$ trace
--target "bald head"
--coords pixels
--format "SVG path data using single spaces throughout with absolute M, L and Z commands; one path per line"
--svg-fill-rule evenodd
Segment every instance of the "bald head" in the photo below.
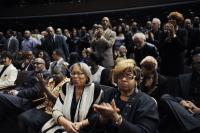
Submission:
M 44 59 L 40 58 L 36 58 L 33 63 L 34 65 L 34 70 L 37 72 L 42 72 L 45 68 L 45 63 Z
M 50 26 L 49 28 L 48 26 L 46 30 L 49 35 L 53 36 L 55 33 L 54 29 L 52 29 L 54 28 Z

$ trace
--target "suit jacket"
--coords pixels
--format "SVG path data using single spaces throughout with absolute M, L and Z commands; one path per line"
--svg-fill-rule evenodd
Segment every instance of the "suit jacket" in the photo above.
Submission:
M 100 39 L 96 40 L 98 39 L 93 39 L 91 44 L 92 46 L 92 47 L 98 56 L 100 56 L 104 58 L 101 64 L 99 64 L 107 68 L 114 66 L 113 53 L 113 46 L 115 42 L 116 33 L 110 29 L 109 28 L 104 31 L 104 34 Z
M 9 41 L 8 40 L 8 45 L 7 50 L 11 52 L 15 52 L 19 50 L 19 42 L 15 37 L 11 37 Z
M 36 73 L 33 71 L 32 71 L 27 78 L 27 81 L 24 82 L 20 85 L 15 88 L 15 89 L 19 91 L 17 95 L 19 97 L 29 99 L 35 99 L 40 97 L 41 95 L 41 87 L 39 83 L 36 79 L 36 74 L 38 73 Z M 46 79 L 46 78 L 50 77 L 50 73 L 46 70 L 44 70 L 40 73 L 42 73 L 44 78 Z
M 177 82 L 178 82 L 177 86 L 178 85 L 176 89 L 177 89 L 178 92 L 177 95 L 182 98 L 187 99 L 189 98 L 190 90 L 192 79 L 192 73 L 188 73 L 186 74 L 182 74 L 177 77 Z
M 9 86 L 13 86 L 15 81 L 17 78 L 18 71 L 17 70 L 13 65 L 14 64 L 10 64 L 5 70 L 1 76 L 0 79 L 0 90 Z M 2 69 L 3 69 L 4 65 L 0 65 L 0 73 Z
M 139 49 L 135 48 L 134 51 L 135 56 L 135 60 L 138 66 L 139 64 L 140 66 L 140 63 L 142 60 L 143 59 L 147 56 L 152 56 L 156 59 L 158 59 L 159 55 L 159 53 L 156 47 L 152 44 L 145 42 L 145 44 L 143 48 Z
M 50 36 L 49 36 L 46 38 L 45 39 L 43 42 L 42 47 L 43 50 L 46 50 L 50 57 L 51 57 L 51 56 L 53 52 L 53 50 L 58 49 L 60 49 L 62 51 L 64 58 L 68 58 L 69 56 L 68 44 L 67 44 L 65 39 L 64 37 L 59 35 L 55 35 L 54 38 L 54 39 Z

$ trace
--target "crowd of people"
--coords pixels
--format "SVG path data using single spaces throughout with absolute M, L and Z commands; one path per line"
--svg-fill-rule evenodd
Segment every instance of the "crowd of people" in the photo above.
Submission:
M 166 16 L 168 21 L 161 24 L 160 18 L 153 18 L 152 21 L 148 21 L 144 27 L 139 26 L 138 22 L 132 21 L 131 25 L 122 21 L 117 25 L 111 26 L 111 20 L 107 17 L 103 17 L 100 24 L 94 24 L 92 28 L 88 30 L 84 25 L 79 29 L 73 28 L 71 32 L 67 29 L 56 28 L 56 31 L 51 25 L 40 33 L 36 28 L 34 31 L 24 30 L 24 36 L 19 32 L 9 29 L 6 33 L 0 32 L 0 100 L 0 132 L 7 132 L 32 133 L 89 133 L 114 133 L 118 132 L 135 133 L 154 133 L 158 132 L 163 133 L 200 133 L 200 24 L 200 20 L 198 16 L 191 18 L 186 18 L 180 13 L 175 11 Z

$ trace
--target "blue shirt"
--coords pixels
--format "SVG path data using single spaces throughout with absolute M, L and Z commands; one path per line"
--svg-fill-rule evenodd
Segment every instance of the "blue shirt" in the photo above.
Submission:
M 22 51 L 33 51 L 35 47 L 39 45 L 40 44 L 35 38 L 29 37 L 31 38 L 25 39 L 22 41 Z

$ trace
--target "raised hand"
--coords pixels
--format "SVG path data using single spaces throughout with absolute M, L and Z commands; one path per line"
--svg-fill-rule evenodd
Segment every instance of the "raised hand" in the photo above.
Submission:
M 120 111 L 119 108 L 117 108 L 115 103 L 114 98 L 111 103 L 112 104 L 107 103 L 103 103 L 99 105 L 96 104 L 93 106 L 95 111 L 100 113 L 102 116 L 102 117 L 106 118 L 113 119 L 117 116 L 119 111 Z

